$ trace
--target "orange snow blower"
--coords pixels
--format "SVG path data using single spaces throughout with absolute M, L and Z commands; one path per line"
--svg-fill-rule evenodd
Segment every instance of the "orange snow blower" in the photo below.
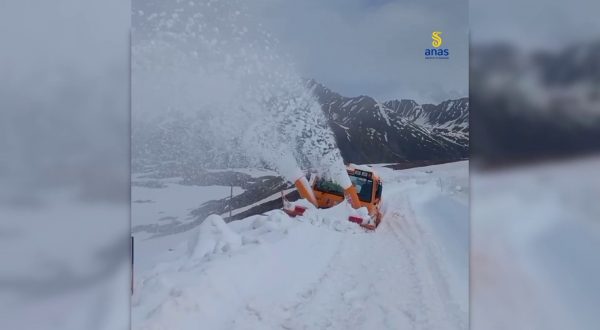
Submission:
M 350 164 L 346 169 L 352 185 L 345 190 L 338 184 L 334 182 L 323 178 L 315 177 L 311 186 L 304 176 L 295 181 L 295 186 L 299 193 L 300 197 L 305 199 L 318 208 L 328 208 L 337 205 L 347 198 L 354 209 L 366 207 L 369 215 L 369 219 L 364 219 L 359 216 L 350 216 L 348 220 L 356 223 L 368 229 L 375 229 L 381 221 L 382 215 L 380 209 L 382 197 L 382 182 L 379 176 L 374 172 L 372 168 Z M 294 205 L 288 208 L 284 207 L 284 211 L 291 216 L 297 216 L 303 214 L 306 208 L 300 205 Z M 288 202 L 284 199 L 284 205 Z

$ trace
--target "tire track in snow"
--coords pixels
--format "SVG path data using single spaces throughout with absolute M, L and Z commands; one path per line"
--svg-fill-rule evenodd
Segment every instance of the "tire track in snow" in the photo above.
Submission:
M 385 217 L 384 220 L 390 233 L 393 234 L 401 246 L 400 250 L 408 263 L 408 274 L 409 278 L 407 279 L 410 284 L 410 292 L 411 296 L 409 300 L 415 304 L 403 307 L 403 312 L 411 321 L 411 329 L 430 329 L 430 311 L 426 304 L 427 298 L 423 291 L 423 284 L 421 278 L 417 272 L 417 263 L 414 251 L 416 244 L 416 237 L 410 234 L 411 228 L 408 226 L 401 226 L 400 224 L 404 217 L 395 209 L 390 215 Z
M 396 329 L 400 327 L 408 329 L 465 329 L 465 323 L 460 319 L 459 308 L 450 303 L 452 299 L 430 234 L 417 221 L 409 198 L 399 191 L 388 197 L 388 202 L 394 207 L 386 211 L 382 224 L 375 232 L 371 232 L 345 236 L 340 242 L 335 255 L 319 280 L 300 295 L 301 299 L 285 311 L 290 313 L 282 324 L 282 328 L 295 329 L 310 329 L 314 328 L 331 329 Z
M 353 310 L 352 305 L 348 303 L 345 293 L 350 292 L 357 288 L 359 284 L 353 272 L 349 272 L 341 267 L 339 263 L 347 241 L 348 236 L 344 236 L 338 245 L 336 253 L 318 281 L 299 294 L 300 300 L 292 304 L 292 308 L 284 307 L 285 311 L 291 314 L 281 325 L 283 329 L 311 329 L 315 328 L 326 329 L 351 329 L 352 327 L 347 319 L 338 317 L 340 309 L 345 310 Z M 339 288 L 332 289 L 332 283 L 341 284 L 346 289 L 351 286 L 350 291 Z M 322 298 L 329 298 L 325 303 Z M 343 307 L 340 308 L 340 302 Z M 333 300 L 332 304 L 329 300 Z
M 391 211 L 387 220 L 390 229 L 401 243 L 405 244 L 405 254 L 411 266 L 410 274 L 415 284 L 414 289 L 416 295 L 427 301 L 426 306 L 421 302 L 418 310 L 429 315 L 424 322 L 417 322 L 419 329 L 429 329 L 431 324 L 442 324 L 452 329 L 466 329 L 466 321 L 461 316 L 460 308 L 453 300 L 446 280 L 447 276 L 440 264 L 439 254 L 436 250 L 435 241 L 432 236 L 417 220 L 409 198 L 402 194 L 397 194 L 392 202 L 398 207 Z
M 388 225 L 382 225 L 377 231 L 346 236 L 340 242 L 337 253 L 319 281 L 308 289 L 302 300 L 293 306 L 290 317 L 286 319 L 282 326 L 289 329 L 310 329 L 314 328 L 333 329 L 398 329 L 399 327 L 409 329 L 429 329 L 433 328 L 429 321 L 429 310 L 426 304 L 430 298 L 425 295 L 419 275 L 416 271 L 417 261 L 406 238 L 400 236 L 389 226 L 394 226 L 395 221 L 387 221 Z

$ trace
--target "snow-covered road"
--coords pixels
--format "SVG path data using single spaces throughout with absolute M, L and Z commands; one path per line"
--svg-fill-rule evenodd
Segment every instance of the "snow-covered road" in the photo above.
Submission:
M 180 242 L 161 254 L 138 251 L 138 257 L 155 266 L 137 271 L 133 300 L 132 319 L 134 329 L 467 329 L 468 323 L 468 162 L 446 164 L 398 171 L 375 165 L 384 182 L 383 221 L 376 231 L 367 231 L 347 221 L 346 204 L 327 210 L 308 210 L 303 217 L 293 219 L 278 210 L 225 224 L 219 216 L 212 216 L 192 231 L 175 235 Z

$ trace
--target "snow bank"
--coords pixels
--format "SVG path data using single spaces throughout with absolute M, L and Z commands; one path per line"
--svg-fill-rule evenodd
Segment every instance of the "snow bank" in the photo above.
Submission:
M 190 259 L 201 259 L 206 257 L 207 255 L 219 252 L 225 252 L 232 251 L 238 248 L 242 245 L 242 237 L 227 226 L 227 225 L 221 217 L 217 215 L 210 215 L 201 225 L 196 228 L 188 242 L 187 252 Z
M 186 249 L 183 259 L 157 265 L 152 271 L 137 275 L 135 292 L 132 301 L 132 323 L 134 329 L 195 329 L 199 327 L 210 329 L 233 328 L 275 328 L 277 324 L 270 324 L 269 319 L 278 320 L 285 319 L 286 314 L 271 306 L 273 300 L 292 305 L 297 298 L 297 293 L 318 280 L 322 269 L 326 268 L 334 254 L 342 234 L 335 230 L 321 230 L 337 223 L 314 214 L 306 219 L 292 219 L 279 209 L 226 224 L 220 216 L 210 215 L 192 234 L 180 248 Z M 236 319 L 247 319 L 238 325 L 229 322 Z M 272 315 L 261 314 L 258 310 L 272 310 Z M 257 316 L 266 319 L 253 325 Z
M 295 217 L 298 221 L 310 223 L 311 225 L 325 226 L 336 230 L 345 232 L 350 231 L 364 231 L 354 223 L 349 221 L 349 216 L 356 216 L 362 218 L 363 220 L 362 224 L 368 224 L 373 221 L 368 214 L 368 210 L 365 206 L 358 209 L 352 208 L 351 204 L 346 201 L 327 209 L 318 209 L 305 199 L 301 199 L 294 202 L 289 202 L 286 207 L 292 209 L 297 205 L 306 208 L 306 211 L 300 216 Z

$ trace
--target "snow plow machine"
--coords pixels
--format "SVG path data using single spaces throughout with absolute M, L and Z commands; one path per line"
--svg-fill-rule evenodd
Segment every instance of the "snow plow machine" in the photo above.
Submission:
M 305 199 L 316 207 L 321 209 L 333 207 L 347 199 L 353 209 L 359 210 L 364 207 L 369 213 L 350 215 L 348 221 L 354 222 L 367 229 L 374 230 L 379 224 L 382 218 L 380 207 L 382 199 L 382 182 L 379 176 L 374 172 L 372 168 L 350 164 L 345 168 L 350 179 L 351 185 L 345 189 L 337 183 L 317 176 L 312 176 L 309 182 L 304 176 L 295 181 L 295 186 L 301 198 Z M 307 208 L 297 203 L 290 203 L 282 194 L 283 202 L 283 210 L 290 216 L 295 217 L 304 214 Z

